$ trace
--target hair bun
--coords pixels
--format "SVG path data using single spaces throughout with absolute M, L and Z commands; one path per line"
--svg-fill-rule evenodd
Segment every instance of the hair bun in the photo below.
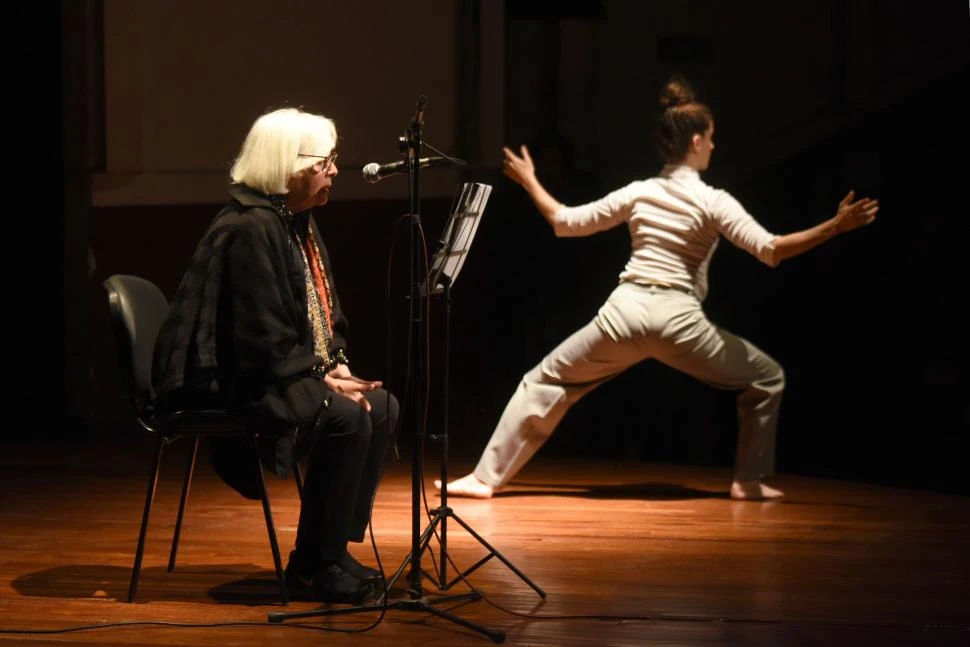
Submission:
M 665 84 L 662 90 L 658 102 L 662 113 L 669 109 L 694 102 L 695 98 L 695 93 L 690 83 L 682 75 L 675 75 Z

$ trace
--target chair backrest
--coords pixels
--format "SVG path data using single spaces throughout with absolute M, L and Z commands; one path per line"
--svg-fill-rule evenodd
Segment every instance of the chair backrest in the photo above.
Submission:
M 159 288 L 152 282 L 138 276 L 117 274 L 102 282 L 107 292 L 109 313 L 117 349 L 121 382 L 126 396 L 139 413 L 155 397 L 151 382 L 151 369 L 154 346 L 160 328 L 169 310 L 168 300 Z

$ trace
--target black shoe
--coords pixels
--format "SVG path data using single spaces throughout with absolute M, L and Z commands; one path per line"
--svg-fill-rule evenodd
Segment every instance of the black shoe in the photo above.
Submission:
M 297 601 L 314 601 L 316 596 L 313 591 L 313 575 L 300 572 L 291 560 L 284 570 L 284 581 L 290 598 Z
M 379 570 L 365 566 L 359 563 L 349 552 L 345 552 L 343 556 L 338 562 L 338 564 L 342 570 L 354 576 L 363 581 L 379 585 L 383 578 Z
M 345 603 L 352 604 L 357 603 L 373 595 L 374 590 L 372 585 L 346 572 L 336 564 L 332 564 L 311 575 L 300 573 L 289 564 L 284 572 L 285 580 L 290 596 L 295 600 L 304 601 L 318 601 L 328 603 Z

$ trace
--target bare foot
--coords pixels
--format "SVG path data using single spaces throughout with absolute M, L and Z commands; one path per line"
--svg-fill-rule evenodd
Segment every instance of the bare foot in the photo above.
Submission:
M 732 484 L 730 494 L 731 498 L 737 500 L 762 501 L 778 500 L 785 496 L 783 492 L 774 488 L 770 487 L 760 481 L 756 480 L 743 482 L 735 481 Z
M 453 496 L 483 499 L 491 498 L 494 492 L 493 487 L 480 481 L 474 474 L 469 474 L 465 476 L 448 483 L 447 488 L 448 494 Z M 433 484 L 437 489 L 441 490 L 441 479 L 436 479 Z

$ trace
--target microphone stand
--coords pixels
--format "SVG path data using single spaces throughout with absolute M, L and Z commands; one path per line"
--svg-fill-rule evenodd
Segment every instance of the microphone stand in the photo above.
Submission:
M 377 604 L 337 608 L 330 608 L 304 612 L 269 613 L 269 622 L 279 623 L 286 619 L 349 614 L 390 609 L 431 613 L 484 635 L 495 643 L 503 643 L 506 636 L 504 631 L 490 629 L 434 606 L 436 604 L 480 600 L 481 596 L 477 591 L 429 598 L 424 595 L 421 561 L 424 539 L 421 529 L 421 511 L 423 468 L 424 417 L 422 392 L 420 388 L 422 371 L 421 335 L 423 319 L 421 304 L 422 252 L 422 238 L 420 228 L 419 195 L 420 158 L 424 111 L 428 98 L 419 94 L 415 116 L 411 120 L 403 144 L 406 148 L 410 185 L 409 306 L 410 323 L 408 345 L 409 367 L 411 371 L 410 387 L 406 391 L 404 410 L 412 411 L 411 423 L 415 434 L 412 461 L 412 524 L 411 551 L 389 582 L 393 584 L 409 562 L 411 569 L 408 574 L 409 587 L 407 592 L 411 599 L 388 602 L 382 597 Z

